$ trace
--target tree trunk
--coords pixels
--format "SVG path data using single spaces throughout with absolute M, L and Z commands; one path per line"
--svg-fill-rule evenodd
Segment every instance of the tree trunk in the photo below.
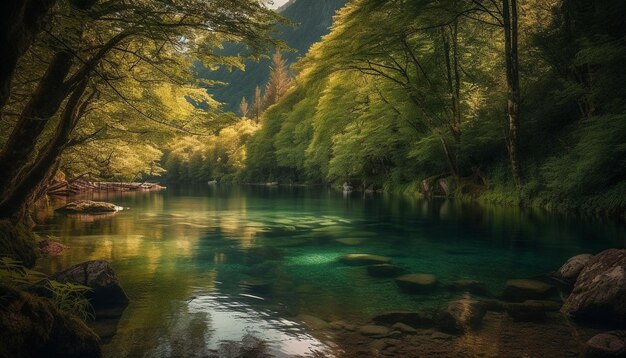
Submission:
M 5 0 L 0 3 L 0 47 L 2 50 L 2 56 L 0 56 L 0 108 L 2 108 L 10 96 L 10 85 L 17 62 L 22 55 L 26 52 L 33 42 L 35 37 L 39 32 L 41 28 L 43 19 L 50 9 L 56 2 L 56 0 Z
M 507 79 L 507 105 L 508 123 L 507 146 L 509 154 L 513 180 L 515 185 L 519 187 L 522 183 L 521 174 L 521 165 L 519 159 L 518 136 L 521 95 L 519 80 L 518 39 L 518 25 L 517 0 L 502 0 L 503 8 L 502 10 L 504 26 L 505 40 L 506 75 Z

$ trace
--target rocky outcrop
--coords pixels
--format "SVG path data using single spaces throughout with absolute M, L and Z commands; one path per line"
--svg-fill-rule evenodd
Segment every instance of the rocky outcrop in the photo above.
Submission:
M 399 276 L 407 273 L 408 271 L 400 267 L 390 264 L 379 264 L 375 265 L 367 266 L 366 269 L 369 276 L 381 278 L 391 278 Z
M 89 287 L 91 290 L 84 295 L 90 302 L 96 312 L 96 317 L 104 317 L 119 316 L 130 301 L 121 286 L 114 270 L 108 262 L 99 260 L 81 263 L 73 266 L 67 269 L 50 276 L 49 279 L 63 283 L 71 283 Z
M 377 255 L 363 254 L 349 254 L 339 258 L 339 261 L 347 265 L 360 266 L 366 265 L 387 264 L 391 262 L 391 259 L 387 257 Z
M 583 356 L 586 358 L 596 358 L 619 357 L 626 357 L 626 331 L 612 331 L 598 334 L 587 341 L 586 348 Z
M 411 293 L 427 293 L 431 291 L 437 287 L 438 281 L 435 275 L 429 274 L 408 274 L 396 278 L 395 281 L 399 288 L 406 292 Z
M 574 283 L 585 266 L 594 255 L 588 254 L 580 254 L 569 259 L 557 272 L 556 276 L 559 278 L 571 283 Z
M 437 323 L 440 329 L 445 332 L 455 333 L 458 332 L 465 332 L 479 327 L 487 311 L 484 306 L 479 301 L 469 300 L 460 300 L 449 303 L 446 309 L 440 312 Z
M 573 290 L 563 306 L 562 311 L 578 320 L 611 322 L 621 326 L 626 325 L 626 249 L 611 249 L 602 252 L 589 260 L 579 275 Z
M 503 296 L 503 300 L 511 302 L 522 302 L 528 300 L 542 300 L 546 299 L 556 292 L 556 289 L 552 286 L 546 283 L 539 281 L 526 279 L 507 280 Z
M 69 214 L 74 213 L 80 213 L 84 214 L 93 213 L 99 213 L 116 212 L 124 209 L 111 203 L 103 202 L 98 202 L 87 200 L 82 200 L 78 201 L 72 202 L 60 208 L 56 209 L 56 211 Z
M 39 251 L 43 257 L 50 257 L 57 256 L 63 252 L 68 246 L 52 240 L 44 240 L 37 244 Z
M 98 337 L 77 318 L 60 311 L 47 300 L 33 295 L 6 287 L 0 285 L 0 297 L 2 302 L 0 309 L 0 357 L 24 358 L 29 357 L 100 357 L 101 353 Z

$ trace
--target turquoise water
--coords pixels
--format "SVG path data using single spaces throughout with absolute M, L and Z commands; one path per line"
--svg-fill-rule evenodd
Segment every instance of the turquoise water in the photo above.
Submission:
M 265 340 L 272 355 L 283 356 L 332 351 L 332 340 L 310 331 L 311 316 L 326 320 L 363 321 L 376 314 L 391 309 L 432 310 L 455 297 L 443 289 L 428 295 L 410 295 L 398 291 L 392 279 L 370 278 L 363 267 L 346 266 L 336 261 L 340 256 L 352 253 L 365 253 L 387 256 L 410 272 L 435 274 L 442 283 L 460 279 L 479 279 L 496 295 L 508 279 L 533 277 L 557 269 L 568 257 L 585 252 L 595 253 L 610 247 L 625 247 L 625 229 L 612 223 L 510 208 L 486 207 L 443 200 L 422 200 L 378 194 L 353 194 L 346 196 L 333 190 L 301 187 L 216 187 L 171 188 L 162 192 L 137 193 L 95 198 L 109 201 L 129 209 L 110 216 L 67 216 L 50 212 L 42 213 L 45 224 L 38 228 L 40 235 L 52 237 L 72 247 L 63 256 L 39 261 L 39 269 L 50 273 L 90 259 L 108 259 L 116 270 L 131 302 L 118 324 L 117 333 L 103 348 L 108 357 L 206 356 L 215 350 L 228 350 L 227 342 L 257 337 Z M 252 291 L 241 282 L 255 282 L 262 286 Z

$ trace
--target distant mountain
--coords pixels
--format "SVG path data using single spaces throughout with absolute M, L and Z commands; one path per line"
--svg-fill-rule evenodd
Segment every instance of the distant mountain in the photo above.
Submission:
M 289 64 L 294 62 L 306 53 L 312 44 L 320 40 L 323 35 L 327 34 L 332 23 L 332 18 L 337 10 L 341 8 L 348 0 L 291 0 L 277 10 L 284 16 L 295 23 L 295 27 L 281 27 L 281 33 L 278 37 L 286 42 L 289 46 L 298 52 L 287 52 L 283 54 Z M 256 86 L 264 86 L 269 76 L 270 60 L 262 60 L 258 62 L 251 61 L 247 62 L 245 71 L 236 70 L 230 71 L 223 69 L 211 71 L 198 64 L 196 68 L 199 77 L 229 83 L 225 85 L 208 89 L 215 99 L 225 104 L 225 110 L 234 112 L 238 112 L 238 106 L 243 96 L 247 97 L 250 103 L 253 98 Z M 231 54 L 238 50 L 237 45 L 231 45 L 224 48 L 224 53 Z

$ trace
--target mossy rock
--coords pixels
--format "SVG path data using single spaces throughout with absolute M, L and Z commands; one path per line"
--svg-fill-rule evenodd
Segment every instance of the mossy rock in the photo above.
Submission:
M 79 201 L 72 202 L 60 208 L 56 209 L 56 211 L 64 213 L 82 213 L 86 214 L 93 213 L 99 213 L 116 212 L 122 210 L 122 208 L 111 203 L 103 202 L 99 202 L 87 200 L 81 200 Z
M 101 352 L 99 339 L 78 317 L 59 311 L 49 300 L 0 285 L 0 295 L 3 303 L 0 307 L 0 357 L 78 357 L 101 357 Z
M 408 274 L 396 278 L 395 281 L 399 288 L 406 292 L 411 293 L 426 293 L 430 292 L 436 288 L 438 284 L 437 276 L 430 274 Z

